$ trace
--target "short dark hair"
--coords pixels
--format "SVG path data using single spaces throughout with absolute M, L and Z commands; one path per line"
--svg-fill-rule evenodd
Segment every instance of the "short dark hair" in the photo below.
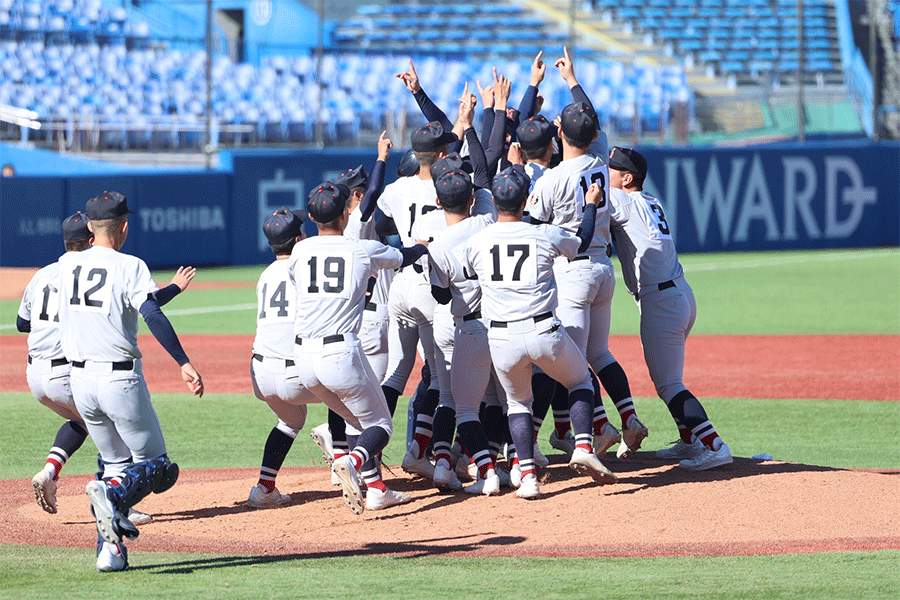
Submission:
M 446 149 L 446 145 L 440 149 L 433 151 L 413 151 L 416 158 L 419 163 L 420 167 L 430 168 L 439 158 L 441 152 Z
M 90 247 L 92 238 L 83 238 L 81 239 L 72 240 L 64 242 L 67 253 L 72 251 L 79 252 L 85 250 Z
M 627 172 L 632 175 L 634 179 L 634 183 L 633 184 L 638 190 L 642 190 L 643 184 L 646 178 L 646 174 L 640 174 L 629 171 Z
M 567 144 L 576 148 L 582 149 L 590 147 L 591 142 L 583 143 L 577 142 L 573 140 L 564 133 L 563 132 L 563 137 Z
M 273 252 L 276 256 L 289 255 L 292 251 L 296 243 L 296 238 L 292 238 L 287 241 L 281 244 L 274 245 L 270 245 Z
M 458 206 L 447 206 L 442 204 L 442 208 L 444 212 L 451 214 L 458 215 L 466 215 L 469 209 L 469 205 L 468 201 Z
M 543 157 L 546 153 L 550 144 L 549 142 L 548 145 L 542 148 L 529 150 L 523 150 L 524 155 L 527 160 L 531 161 L 535 159 Z

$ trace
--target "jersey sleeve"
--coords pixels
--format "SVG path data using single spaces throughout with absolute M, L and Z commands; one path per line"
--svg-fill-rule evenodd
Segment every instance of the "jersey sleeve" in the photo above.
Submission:
M 577 237 L 570 234 L 561 228 L 553 225 L 544 225 L 542 228 L 550 242 L 554 252 L 558 256 L 563 256 L 570 259 L 574 258 L 578 253 L 581 240 Z
M 551 192 L 548 188 L 547 182 L 548 178 L 542 177 L 535 183 L 526 205 L 529 214 L 535 219 L 545 222 L 550 222 L 553 216 Z
M 126 299 L 131 306 L 136 309 L 140 309 L 141 305 L 146 301 L 149 295 L 155 293 L 158 289 L 151 275 L 147 265 L 143 260 L 134 257 L 133 268 L 129 269 L 130 275 L 125 293 Z
M 598 130 L 598 135 L 591 143 L 589 147 L 589 153 L 601 160 L 604 165 L 608 164 L 609 157 L 608 138 L 603 130 Z
M 386 217 L 393 218 L 393 212 L 391 208 L 392 200 L 394 196 L 391 186 L 386 187 L 377 201 L 377 207 Z
M 440 245 L 432 245 L 429 249 L 428 259 L 430 264 L 429 273 L 429 279 L 431 285 L 447 289 L 450 285 L 448 258 L 447 254 Z
M 361 243 L 370 260 L 371 265 L 374 270 L 385 269 L 395 269 L 400 268 L 403 262 L 403 257 L 399 250 L 376 241 L 372 240 L 364 240 L 359 243 Z
M 620 224 L 628 221 L 629 211 L 629 203 L 628 196 L 624 191 L 617 188 L 610 188 L 609 193 L 609 211 L 611 224 Z
M 31 311 L 32 299 L 34 295 L 34 290 L 37 274 L 34 275 L 26 287 L 18 311 L 18 315 L 25 320 L 30 321 L 31 319 Z

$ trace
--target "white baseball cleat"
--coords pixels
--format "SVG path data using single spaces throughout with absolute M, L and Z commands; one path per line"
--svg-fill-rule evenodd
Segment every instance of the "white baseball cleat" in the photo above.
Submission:
M 463 489 L 462 483 L 459 479 L 454 471 L 440 464 L 435 466 L 434 471 L 433 482 L 434 486 L 443 491 L 459 491 Z
M 352 512 L 358 515 L 363 513 L 365 508 L 361 490 L 358 479 L 358 474 L 351 456 L 347 455 L 334 461 L 334 471 L 337 475 L 340 481 L 343 491 L 343 496 L 345 501 Z
M 606 422 L 603 426 L 600 434 L 594 436 L 593 445 L 594 454 L 601 457 L 605 455 L 609 449 L 615 444 L 621 441 L 621 435 L 617 428 L 610 423 Z
M 138 526 L 147 524 L 152 521 L 152 516 L 148 514 L 142 512 L 134 508 L 130 508 L 127 517 L 134 525 Z
M 366 492 L 366 499 L 365 506 L 366 510 L 375 511 L 382 510 L 394 506 L 410 502 L 412 498 L 405 494 L 389 489 L 384 492 L 374 488 L 368 488 Z
M 671 447 L 657 450 L 655 454 L 657 458 L 672 460 L 680 460 L 695 458 L 705 447 L 699 439 L 695 439 L 692 443 L 687 443 L 680 439 L 670 445 Z
M 476 482 L 464 488 L 464 491 L 469 494 L 483 494 L 488 496 L 500 494 L 500 486 L 501 484 L 499 475 L 493 469 L 488 471 L 487 475 L 484 479 L 478 478 Z
M 517 489 L 521 486 L 522 480 L 521 469 L 520 465 L 517 461 L 510 469 L 510 482 L 512 487 Z
M 617 457 L 620 459 L 626 459 L 634 454 L 640 447 L 643 440 L 647 438 L 649 434 L 648 429 L 635 415 L 631 415 L 628 420 L 625 428 L 621 433 L 621 442 L 617 451 Z
M 123 543 L 112 544 L 106 541 L 98 542 L 96 567 L 97 571 L 106 572 L 124 571 L 128 568 L 127 549 Z
M 538 497 L 540 493 L 538 481 L 536 475 L 531 474 L 521 479 L 521 484 L 515 493 L 519 498 L 528 499 L 534 499 Z
M 477 478 L 477 466 L 464 454 L 459 457 L 459 458 L 455 464 L 455 472 L 460 481 L 472 481 Z
M 678 464 L 683 468 L 690 471 L 701 471 L 733 463 L 733 459 L 728 445 L 723 443 L 719 449 L 714 451 L 704 445 L 701 451 L 693 458 L 683 460 Z
M 310 430 L 310 435 L 320 449 L 323 455 L 323 459 L 330 465 L 333 461 L 333 448 L 332 439 L 328 423 L 324 423 Z
M 404 457 L 401 466 L 402 470 L 410 474 L 417 475 L 433 479 L 435 467 L 426 456 L 419 458 L 415 457 L 412 453 L 407 452 Z
M 589 476 L 600 484 L 608 484 L 617 482 L 617 477 L 605 467 L 596 455 L 592 453 L 576 447 L 576 448 L 568 465 L 580 474 Z
M 549 442 L 552 447 L 562 452 L 568 456 L 570 456 L 574 450 L 576 444 L 574 436 L 571 430 L 568 430 L 562 438 L 560 438 L 556 430 L 554 429 L 549 438 Z
M 533 446 L 533 455 L 534 461 L 536 466 L 541 467 L 545 467 L 549 466 L 549 459 L 544 455 L 539 446 L 538 442 L 535 442 Z
M 57 485 L 53 478 L 53 476 L 49 470 L 43 469 L 34 476 L 32 482 L 35 499 L 42 509 L 51 514 L 57 513 L 57 506 L 56 497 Z
M 266 488 L 259 484 L 252 488 L 248 499 L 246 503 L 249 508 L 259 509 L 276 508 L 288 504 L 291 499 L 289 495 L 280 493 L 276 488 L 269 492 Z

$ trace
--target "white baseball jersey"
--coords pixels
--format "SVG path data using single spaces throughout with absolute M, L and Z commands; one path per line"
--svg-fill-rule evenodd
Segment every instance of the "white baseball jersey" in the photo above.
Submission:
M 297 297 L 295 286 L 289 276 L 287 259 L 276 260 L 263 271 L 256 286 L 257 298 L 257 327 L 252 352 L 268 358 L 293 359 L 294 353 L 294 326 Z
M 403 258 L 399 250 L 371 240 L 355 241 L 341 236 L 321 235 L 301 241 L 296 244 L 289 259 L 289 277 L 296 287 L 297 297 L 294 334 L 302 338 L 320 338 L 332 335 L 359 332 L 361 326 L 368 280 L 378 269 L 397 269 L 402 264 Z
M 451 296 L 450 310 L 453 316 L 461 317 L 481 309 L 481 289 L 477 281 L 466 277 L 461 264 L 463 249 L 470 238 L 496 221 L 497 214 L 493 199 L 489 191 L 481 189 L 475 191 L 475 200 L 471 212 L 471 216 L 458 223 L 448 227 L 429 245 L 430 279 L 431 284 L 443 288 L 450 288 Z
M 439 208 L 438 210 L 430 212 L 417 219 L 413 226 L 412 233 L 412 240 L 421 240 L 431 242 L 438 238 L 447 228 L 446 218 L 443 210 Z M 416 263 L 415 269 L 418 271 L 420 269 L 426 280 L 430 278 L 430 268 L 428 254 L 421 257 Z
M 60 335 L 63 352 L 70 361 L 116 362 L 142 358 L 137 346 L 138 316 L 140 306 L 158 289 L 145 262 L 139 258 L 100 246 L 93 246 L 85 251 L 65 253 L 59 260 L 60 291 L 59 300 Z
M 619 189 L 612 189 L 610 196 L 610 219 L 612 230 L 615 234 L 616 248 L 621 263 L 625 284 L 631 294 L 639 295 L 642 289 L 675 279 L 683 275 L 683 269 L 679 261 L 670 229 L 661 205 L 658 200 L 648 193 L 635 191 L 628 193 Z
M 597 208 L 594 233 L 589 246 L 584 254 L 594 256 L 605 255 L 610 239 L 609 226 L 609 206 L 608 202 L 609 188 L 609 171 L 606 158 L 589 154 L 563 161 L 556 167 L 547 171 L 534 185 L 526 207 L 530 215 L 538 220 L 556 225 L 575 235 L 582 222 L 585 206 L 585 195 L 589 187 L 594 183 L 599 184 L 603 198 Z
M 413 236 L 413 227 L 417 219 L 430 212 L 438 209 L 434 184 L 431 179 L 422 179 L 417 176 L 401 178 L 385 187 L 383 192 L 376 203 L 385 216 L 393 218 L 404 247 L 411 247 L 417 241 Z
M 536 316 L 555 309 L 557 305 L 557 288 L 552 269 L 555 257 L 562 256 L 572 258 L 577 255 L 581 240 L 558 227 L 550 225 L 533 225 L 521 222 L 497 222 L 482 230 L 471 238 L 462 250 L 460 257 L 461 265 L 469 276 L 477 278 L 482 290 L 482 302 L 481 311 L 486 318 L 499 321 L 513 321 Z
M 361 219 L 361 211 L 357 209 L 350 214 L 348 224 L 344 231 L 344 236 L 349 239 L 358 240 L 371 240 L 380 241 L 375 229 L 375 221 L 373 217 L 364 223 Z M 376 284 L 372 292 L 370 299 L 371 302 L 379 306 L 386 306 L 387 304 L 390 286 L 395 274 L 395 269 L 383 269 L 378 272 L 376 278 Z
M 31 329 L 27 339 L 29 355 L 38 359 L 52 360 L 64 357 L 60 341 L 59 326 L 59 290 L 59 264 L 54 262 L 36 272 L 26 288 L 17 315 L 31 323 Z

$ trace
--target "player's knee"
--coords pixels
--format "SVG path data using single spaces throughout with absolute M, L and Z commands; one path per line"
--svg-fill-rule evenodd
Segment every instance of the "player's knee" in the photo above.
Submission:
M 385 431 L 389 437 L 393 434 L 393 427 L 392 423 L 390 419 L 381 419 L 375 423 L 375 426 L 379 427 Z
M 615 357 L 609 350 L 596 356 L 589 356 L 588 361 L 593 370 L 597 373 L 616 361 Z
M 460 407 L 457 411 L 456 415 L 457 425 L 458 428 L 460 424 L 470 422 L 479 422 L 479 415 L 477 410 L 473 410 L 470 408 L 465 409 Z
M 672 399 L 682 392 L 686 391 L 687 389 L 682 381 L 674 381 L 672 382 L 662 382 L 655 385 L 657 393 L 662 400 L 668 405 Z
M 295 439 L 305 422 L 305 414 L 302 422 L 294 421 L 289 423 L 280 419 L 275 428 L 277 429 L 292 439 Z
M 533 402 L 533 398 L 528 398 L 530 399 L 520 401 L 518 400 L 508 399 L 508 415 L 519 414 L 532 414 L 531 406 Z

